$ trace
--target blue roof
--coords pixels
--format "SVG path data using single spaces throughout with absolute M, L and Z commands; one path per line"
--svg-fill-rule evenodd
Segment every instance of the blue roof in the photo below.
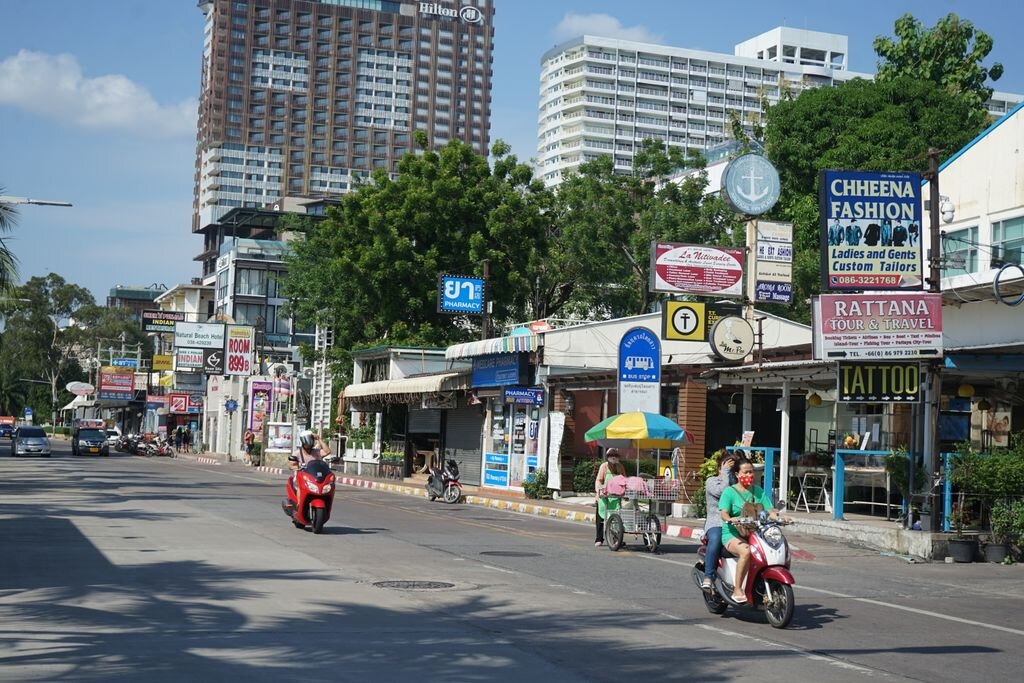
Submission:
M 994 122 L 971 141 L 940 165 L 939 170 L 940 173 L 976 144 L 988 135 L 1003 123 L 1008 120 L 1024 107 L 1024 101 L 1022 101 L 1002 117 Z

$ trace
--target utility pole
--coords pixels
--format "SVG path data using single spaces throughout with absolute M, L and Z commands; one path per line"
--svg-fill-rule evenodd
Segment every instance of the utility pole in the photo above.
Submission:
M 931 482 L 938 471 L 937 404 L 941 391 L 941 380 L 940 367 L 937 361 L 929 360 L 926 367 L 925 400 L 923 419 L 923 457 L 927 481 Z M 941 242 L 940 217 L 939 160 L 940 150 L 936 148 L 928 148 L 929 170 L 925 176 L 929 183 L 929 209 L 930 231 L 929 264 L 929 292 L 941 294 Z M 937 498 L 932 495 L 933 487 L 928 486 L 931 515 L 931 531 L 940 531 Z M 913 458 L 911 458 L 908 476 L 909 491 L 915 491 L 914 474 L 915 470 Z M 908 501 L 908 513 L 904 524 L 909 528 L 912 523 L 912 505 Z
M 482 318 L 482 335 L 481 339 L 487 339 L 489 335 L 490 311 L 490 299 L 488 290 L 488 286 L 490 275 L 490 263 L 489 259 L 483 259 L 483 272 L 482 276 L 484 283 L 484 296 Z

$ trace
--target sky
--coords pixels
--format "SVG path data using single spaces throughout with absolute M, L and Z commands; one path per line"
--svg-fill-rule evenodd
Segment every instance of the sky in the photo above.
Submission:
M 21 206 L 19 225 L 5 238 L 19 260 L 20 280 L 53 272 L 90 289 L 101 302 L 112 286 L 123 285 L 179 284 L 199 275 L 200 267 L 192 258 L 202 250 L 201 238 L 190 231 L 195 155 L 195 134 L 203 24 L 195 0 L 7 0 L 3 4 L 4 38 L 0 51 L 0 194 L 73 202 L 74 207 Z M 535 156 L 540 57 L 558 43 L 586 32 L 731 54 L 736 43 L 780 25 L 849 35 L 849 69 L 873 73 L 876 59 L 870 43 L 878 34 L 892 35 L 894 20 L 907 11 L 928 25 L 952 11 L 993 36 L 995 47 L 987 62 L 1001 62 L 1006 70 L 996 89 L 1024 94 L 1024 51 L 1014 45 L 1024 18 L 1024 4 L 999 0 L 866 0 L 838 3 L 779 0 L 772 2 L 681 0 L 496 0 L 491 140 L 505 139 L 522 160 Z

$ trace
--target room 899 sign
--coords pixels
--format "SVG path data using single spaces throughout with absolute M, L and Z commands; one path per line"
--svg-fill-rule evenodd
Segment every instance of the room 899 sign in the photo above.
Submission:
M 254 347 L 254 328 L 249 326 L 228 326 L 226 338 L 225 361 L 225 375 L 252 375 L 253 362 L 252 362 Z

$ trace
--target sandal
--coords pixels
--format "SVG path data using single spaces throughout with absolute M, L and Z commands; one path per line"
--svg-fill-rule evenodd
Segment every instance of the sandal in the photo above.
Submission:
M 731 597 L 732 601 L 738 604 L 743 604 L 747 602 L 747 599 L 745 595 L 732 595 Z
M 708 578 L 704 578 L 702 582 L 702 589 L 706 590 L 710 590 L 712 587 L 712 583 L 710 579 Z

